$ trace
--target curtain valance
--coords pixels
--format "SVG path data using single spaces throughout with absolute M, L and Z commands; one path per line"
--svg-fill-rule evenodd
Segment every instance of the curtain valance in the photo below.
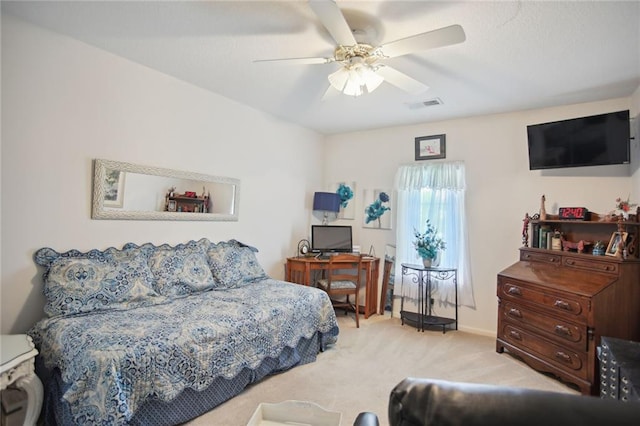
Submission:
M 423 164 L 413 164 L 400 166 L 395 177 L 395 189 L 399 191 L 406 190 L 419 190 L 425 188 L 429 188 L 435 190 L 439 189 L 460 190 L 465 190 L 465 182 L 464 163 L 459 160 L 454 162 L 446 162 Z

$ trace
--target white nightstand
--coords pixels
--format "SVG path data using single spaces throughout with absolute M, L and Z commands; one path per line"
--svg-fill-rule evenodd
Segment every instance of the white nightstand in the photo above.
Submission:
M 39 416 L 43 400 L 43 387 L 41 382 L 35 373 L 35 357 L 38 353 L 30 337 L 26 335 L 0 335 L 0 390 L 4 390 L 10 385 L 15 383 L 16 386 L 27 392 L 28 400 L 26 414 L 24 425 L 35 425 Z

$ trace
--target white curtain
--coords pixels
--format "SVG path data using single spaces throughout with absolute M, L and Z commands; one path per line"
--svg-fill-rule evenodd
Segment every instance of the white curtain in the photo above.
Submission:
M 394 294 L 399 296 L 403 286 L 405 296 L 413 299 L 417 299 L 417 286 L 406 279 L 401 286 L 401 263 L 421 264 L 422 260 L 417 254 L 413 244 L 415 229 L 424 232 L 428 218 L 446 243 L 446 249 L 440 252 L 440 267 L 456 268 L 458 281 L 458 304 L 475 308 L 470 267 L 465 206 L 465 168 L 463 162 L 440 162 L 429 164 L 416 164 L 401 166 L 396 173 L 395 186 L 397 197 L 396 257 Z M 442 303 L 455 304 L 455 287 L 444 282 L 436 285 L 438 290 L 436 296 Z

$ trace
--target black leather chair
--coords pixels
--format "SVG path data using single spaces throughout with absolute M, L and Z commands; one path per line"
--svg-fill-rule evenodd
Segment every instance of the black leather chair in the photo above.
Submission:
M 389 422 L 390 426 L 420 426 L 435 425 L 442 426 L 507 425 L 555 426 L 586 425 L 600 426 L 605 425 L 640 425 L 640 403 L 619 401 L 594 397 L 526 389 L 488 385 L 453 382 L 428 379 L 406 378 L 391 391 L 388 410 Z M 374 413 L 360 413 L 353 426 L 379 426 L 379 421 Z

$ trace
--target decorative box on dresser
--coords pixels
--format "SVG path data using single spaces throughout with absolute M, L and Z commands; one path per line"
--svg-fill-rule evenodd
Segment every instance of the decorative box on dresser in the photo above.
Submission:
M 534 369 L 552 374 L 564 381 L 576 385 L 583 394 L 598 395 L 599 371 L 597 352 L 601 336 L 606 336 L 640 341 L 640 261 L 638 257 L 638 233 L 640 226 L 633 215 L 630 222 L 601 222 L 596 214 L 589 221 L 562 220 L 530 221 L 535 236 L 543 224 L 560 232 L 567 241 L 586 241 L 584 252 L 545 249 L 528 246 L 527 238 L 522 238 L 525 246 L 520 249 L 520 260 L 499 273 L 497 279 L 498 315 L 497 352 L 501 353 L 505 350 L 518 356 Z M 589 244 L 599 240 L 608 242 L 616 231 L 627 232 L 627 256 L 594 256 Z

